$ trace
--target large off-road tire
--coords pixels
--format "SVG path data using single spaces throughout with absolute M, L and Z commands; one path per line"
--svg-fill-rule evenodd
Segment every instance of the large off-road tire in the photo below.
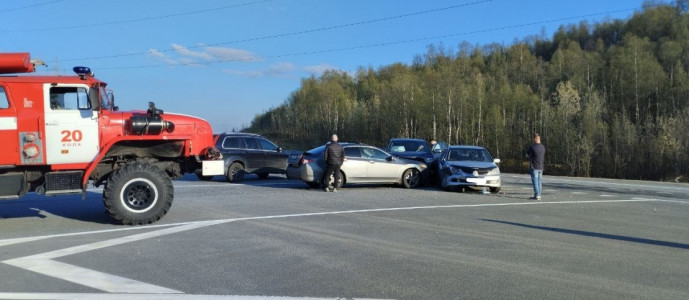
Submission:
M 240 163 L 238 162 L 234 162 L 229 165 L 226 176 L 228 182 L 233 182 L 233 183 L 242 181 L 244 177 L 245 170 L 244 166 Z
M 104 204 L 109 214 L 120 223 L 128 225 L 138 225 L 154 223 L 162 218 L 169 210 L 172 204 L 174 195 L 174 188 L 170 176 L 162 170 L 148 163 L 135 162 L 129 163 L 114 171 L 108 180 L 103 193 Z
M 418 186 L 421 180 L 421 175 L 419 171 L 415 169 L 411 168 L 413 169 L 408 169 L 403 173 L 402 178 L 402 183 L 405 188 L 414 188 Z

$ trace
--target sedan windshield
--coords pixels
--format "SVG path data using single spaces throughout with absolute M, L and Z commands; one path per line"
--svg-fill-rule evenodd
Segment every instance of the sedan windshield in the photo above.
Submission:
M 392 141 L 389 149 L 391 153 L 406 152 L 423 152 L 430 153 L 431 149 L 429 149 L 428 144 L 424 142 L 420 141 Z
M 457 148 L 453 148 L 448 151 L 446 161 L 471 161 L 488 162 L 492 162 L 493 160 L 491 156 L 486 149 L 469 149 Z

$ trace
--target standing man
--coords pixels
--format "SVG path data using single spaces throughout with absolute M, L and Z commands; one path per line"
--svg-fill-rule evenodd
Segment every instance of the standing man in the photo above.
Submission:
M 332 134 L 330 141 L 326 148 L 324 152 L 325 158 L 326 168 L 324 184 L 325 184 L 325 191 L 328 192 L 328 191 L 335 192 L 338 185 L 337 183 L 341 181 L 340 174 L 340 169 L 343 163 L 344 157 L 344 150 L 342 146 L 338 143 L 338 137 L 336 134 Z
M 534 196 L 529 199 L 536 200 L 541 200 L 542 176 L 543 172 L 544 158 L 546 150 L 543 144 L 541 144 L 540 135 L 536 132 L 533 137 L 533 144 L 528 148 L 527 152 L 527 156 L 530 160 L 530 173 L 533 187 L 534 191 Z

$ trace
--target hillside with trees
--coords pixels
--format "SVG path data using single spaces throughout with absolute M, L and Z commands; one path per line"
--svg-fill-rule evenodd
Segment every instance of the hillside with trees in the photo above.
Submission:
M 524 153 L 534 132 L 539 132 L 547 149 L 546 174 L 636 179 L 687 181 L 689 176 L 689 13 L 689 1 L 684 0 L 672 5 L 648 5 L 627 20 L 611 20 L 593 25 L 582 22 L 577 25 L 561 26 L 552 38 L 533 36 L 508 46 L 497 44 L 478 46 L 463 42 L 454 48 L 441 45 L 430 45 L 425 54 L 415 57 L 411 65 L 399 63 L 374 69 L 361 67 L 354 76 L 340 71 L 327 71 L 322 76 L 303 79 L 299 88 L 281 105 L 256 116 L 246 131 L 260 133 L 295 149 L 308 149 L 324 143 L 331 132 L 337 132 L 345 140 L 384 146 L 391 137 L 433 138 L 453 144 L 481 145 L 503 161 L 501 168 L 507 172 L 526 172 Z

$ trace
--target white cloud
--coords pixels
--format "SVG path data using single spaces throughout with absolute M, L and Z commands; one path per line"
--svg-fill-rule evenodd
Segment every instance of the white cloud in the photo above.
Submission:
M 171 45 L 175 52 L 183 56 L 200 58 L 206 60 L 211 60 L 212 56 L 206 53 L 202 52 L 196 52 L 192 51 L 185 47 L 181 45 L 172 43 Z
M 265 77 L 276 77 L 285 76 L 298 68 L 293 63 L 287 62 L 282 62 L 269 66 L 267 69 L 263 70 L 246 71 L 226 69 L 223 72 L 244 77 L 254 78 Z
M 270 66 L 266 72 L 267 75 L 274 76 L 278 76 L 286 74 L 296 69 L 296 67 L 294 64 L 287 62 L 279 62 L 281 63 L 275 64 Z
M 232 70 L 226 69 L 222 71 L 229 74 L 237 75 L 242 77 L 257 78 L 265 76 L 265 73 L 262 71 L 248 71 Z
M 197 50 L 192 50 L 182 45 L 174 43 L 171 45 L 174 55 L 167 54 L 155 49 L 150 49 L 149 54 L 154 57 L 163 61 L 168 64 L 176 64 L 193 65 L 197 66 L 205 62 L 237 61 L 244 62 L 253 62 L 263 60 L 259 55 L 247 50 L 223 47 L 199 46 Z
M 177 64 L 180 63 L 176 60 L 163 53 L 156 49 L 149 49 L 149 53 L 150 55 L 163 61 L 168 64 Z
M 256 61 L 263 60 L 258 56 L 250 51 L 239 49 L 230 48 L 222 47 L 205 47 L 206 53 L 215 59 L 220 60 L 247 61 Z

